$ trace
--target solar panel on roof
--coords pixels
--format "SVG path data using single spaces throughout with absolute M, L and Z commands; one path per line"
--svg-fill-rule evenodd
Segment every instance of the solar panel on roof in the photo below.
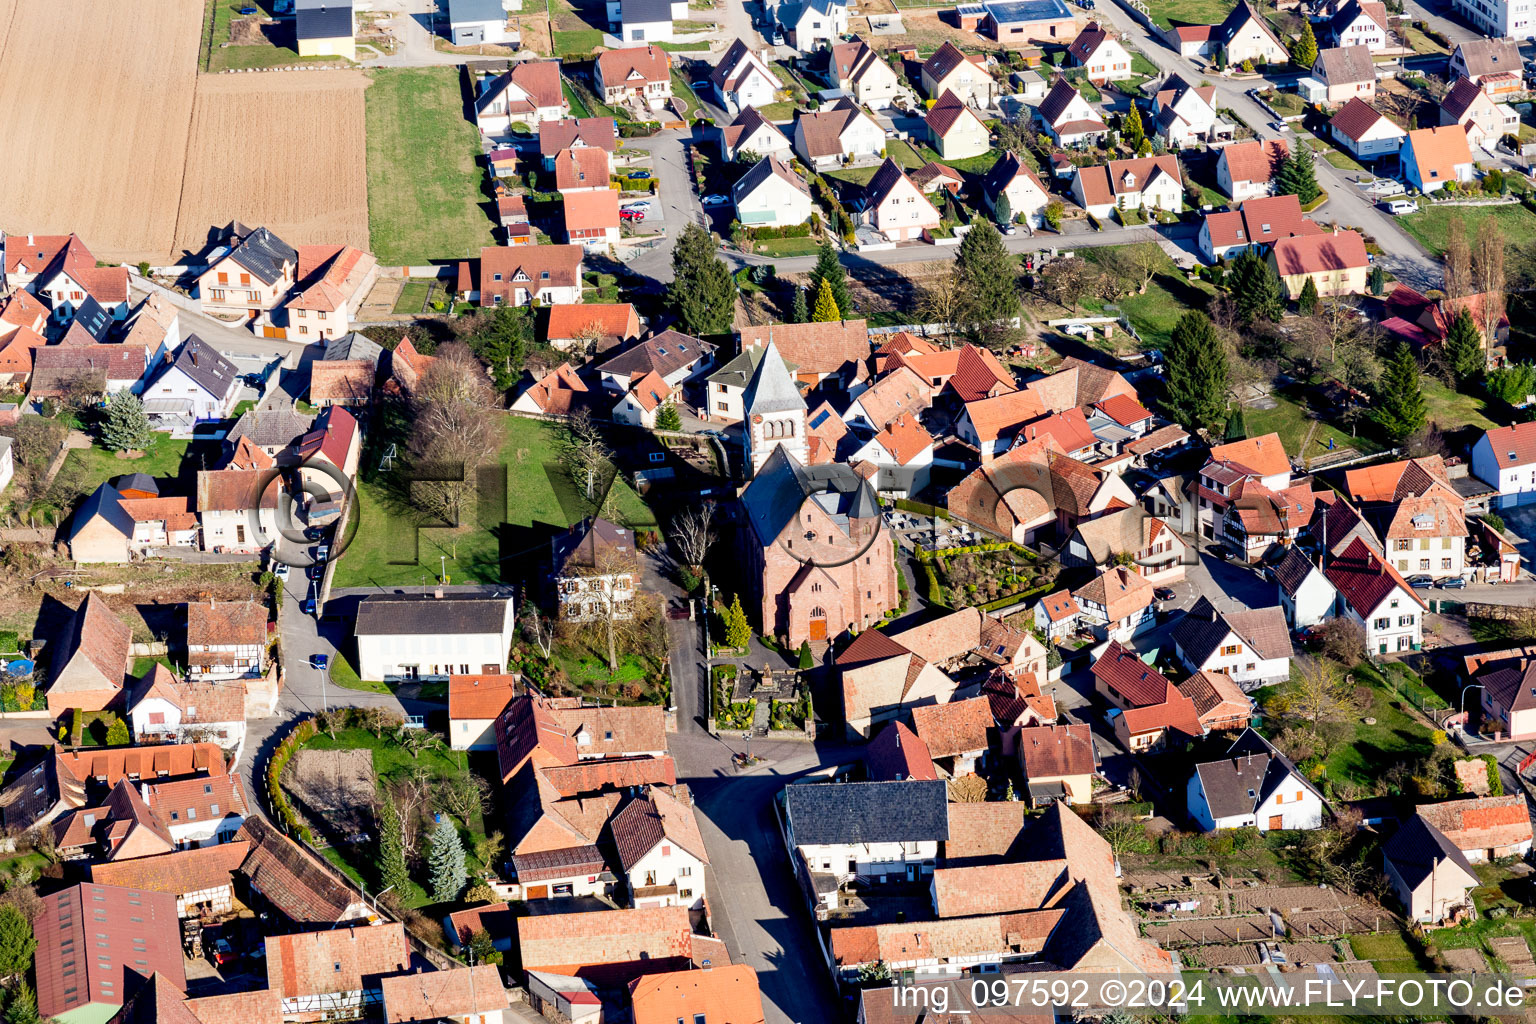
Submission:
M 989 15 L 998 23 L 1011 23 L 1037 21 L 1064 20 L 1070 19 L 1072 15 L 1062 0 L 1004 0 L 1004 2 L 986 3 L 982 5 Z

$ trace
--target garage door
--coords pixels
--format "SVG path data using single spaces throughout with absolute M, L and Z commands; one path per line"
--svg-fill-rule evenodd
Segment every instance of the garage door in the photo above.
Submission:
M 271 326 L 273 325 L 263 325 L 263 336 L 269 338 L 286 339 L 286 328 Z
M 1536 491 L 1526 491 L 1513 494 L 1500 495 L 1496 500 L 1497 507 L 1504 508 L 1511 508 L 1536 503 Z

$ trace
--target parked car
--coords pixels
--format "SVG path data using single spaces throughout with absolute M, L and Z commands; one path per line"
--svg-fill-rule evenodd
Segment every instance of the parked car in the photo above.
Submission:
M 318 540 L 325 534 L 325 527 L 319 526 L 309 526 L 304 531 L 303 536 L 308 540 Z
M 275 563 L 273 566 L 273 576 L 279 581 L 286 585 L 290 574 L 290 566 L 283 563 Z
M 321 670 L 327 669 L 328 663 L 328 655 L 324 654 L 313 654 L 310 659 L 310 663 L 311 667 Z
M 317 581 L 323 577 L 326 567 L 322 564 L 317 564 L 307 567 L 306 574 L 309 579 Z
M 1428 589 L 1434 587 L 1434 581 L 1432 576 L 1420 574 L 1408 577 L 1406 581 L 1412 589 Z
M 634 200 L 622 204 L 624 209 L 636 209 L 643 210 L 648 209 L 651 205 L 650 200 Z
M 652 176 L 651 172 L 647 170 L 635 170 L 630 172 L 625 176 L 631 180 L 649 180 Z
M 1266 125 L 1273 131 L 1282 133 L 1287 130 L 1287 125 L 1281 121 L 1277 121 L 1273 122 L 1270 122 Z
M 1403 216 L 1418 212 L 1417 204 L 1408 200 L 1393 200 L 1382 203 L 1383 208 L 1390 214 L 1394 216 Z
M 702 90 L 707 90 L 712 88 L 712 83 L 708 80 L 697 80 L 690 83 L 690 85 L 695 91 Z
M 1168 587 L 1157 587 L 1154 591 L 1154 595 L 1156 599 L 1161 601 L 1174 600 L 1177 596 L 1176 591 Z
M 1078 4 L 1084 9 L 1089 10 L 1094 10 L 1096 5 L 1096 0 L 1078 0 Z
M 1321 641 L 1321 632 L 1318 626 L 1309 626 L 1294 631 L 1293 637 L 1306 648 L 1311 649 Z
M 729 197 L 721 194 L 711 194 L 702 197 L 701 202 L 705 207 L 727 205 L 730 201 Z
M 229 941 L 221 937 L 214 940 L 211 953 L 211 958 L 216 965 L 222 966 L 234 959 L 234 953 Z
M 313 615 L 316 609 L 316 603 L 315 598 L 311 597 L 304 600 L 302 606 L 302 611 L 306 614 Z
M 315 556 L 317 561 L 324 562 L 328 560 L 330 548 L 328 543 L 321 543 L 317 546 Z
M 1462 576 L 1453 576 L 1437 581 L 1436 587 L 1442 589 L 1464 589 L 1467 585 L 1467 580 Z
M 627 207 L 620 210 L 620 218 L 624 221 L 633 221 L 637 222 L 645 220 L 646 215 L 645 210 L 632 207 Z

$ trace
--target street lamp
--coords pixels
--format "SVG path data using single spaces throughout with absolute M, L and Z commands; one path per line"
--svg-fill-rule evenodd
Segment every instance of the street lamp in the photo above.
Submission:
M 446 560 L 446 555 L 440 555 L 440 583 L 446 582 L 446 568 L 445 564 Z
M 1462 688 L 1459 703 L 1459 710 L 1462 715 L 1465 715 L 1465 696 L 1468 690 L 1475 688 L 1483 689 L 1485 684 L 1479 684 L 1474 683 L 1467 684 Z M 1465 729 L 1465 725 L 1463 722 L 1463 729 Z

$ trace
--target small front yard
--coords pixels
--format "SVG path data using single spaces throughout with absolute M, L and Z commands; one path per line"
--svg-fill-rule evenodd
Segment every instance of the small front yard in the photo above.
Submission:
M 1291 92 L 1284 92 L 1274 89 L 1269 89 L 1259 94 L 1261 99 L 1283 117 L 1299 116 L 1305 112 L 1306 104 L 1298 94 Z
M 400 315 L 409 315 L 413 316 L 422 314 L 433 283 L 426 280 L 411 279 L 405 282 L 391 312 Z

